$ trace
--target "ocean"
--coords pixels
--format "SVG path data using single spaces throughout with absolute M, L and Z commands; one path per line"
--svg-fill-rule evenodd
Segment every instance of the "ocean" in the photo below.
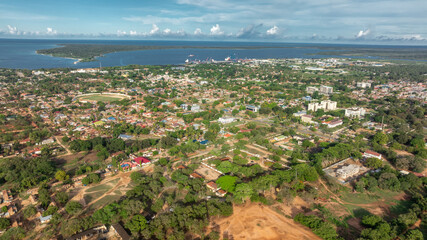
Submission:
M 341 57 L 330 55 L 322 55 L 322 50 L 315 47 L 377 48 L 386 47 L 404 48 L 405 46 L 352 45 L 344 44 L 281 43 L 243 42 L 218 42 L 196 41 L 158 41 L 136 40 L 69 40 L 25 39 L 0 39 L 0 68 L 24 69 L 73 68 L 84 68 L 99 67 L 100 63 L 103 67 L 114 66 L 123 66 L 132 64 L 145 65 L 169 65 L 184 64 L 186 59 L 196 60 L 201 60 L 212 59 L 221 61 L 228 57 L 235 59 L 248 59 L 255 58 L 259 59 L 276 58 L 310 58 Z M 93 62 L 81 62 L 73 64 L 77 60 L 40 55 L 35 52 L 40 49 L 46 49 L 58 47 L 58 44 L 67 44 L 65 43 L 82 44 L 103 44 L 144 45 L 187 46 L 225 46 L 229 47 L 248 46 L 265 46 L 290 47 L 288 48 L 270 48 L 248 49 L 172 49 L 135 51 L 110 53 L 98 58 Z M 188 57 L 193 54 L 195 57 Z

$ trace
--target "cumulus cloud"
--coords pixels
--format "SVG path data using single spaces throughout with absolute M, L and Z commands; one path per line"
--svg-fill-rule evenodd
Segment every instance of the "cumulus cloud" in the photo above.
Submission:
M 137 34 L 137 32 L 132 30 L 130 30 L 129 34 L 132 36 L 136 36 Z
M 278 34 L 280 30 L 277 26 L 273 26 L 273 27 L 267 30 L 266 33 L 268 35 L 273 36 L 271 35 L 276 35 Z
M 166 34 L 170 34 L 171 33 L 171 29 L 167 28 L 163 30 L 163 33 Z
M 358 34 L 357 33 L 356 38 L 364 38 L 370 35 L 371 34 L 371 30 L 369 29 L 368 29 L 364 31 L 362 30 L 360 30 Z
M 52 28 L 48 27 L 46 33 L 49 35 L 56 35 L 57 33 L 57 31 Z
M 8 29 L 8 33 L 12 35 L 19 35 L 20 33 L 20 31 L 16 28 L 18 27 L 13 27 L 9 25 L 7 25 Z
M 127 34 L 126 31 L 117 30 L 117 35 L 119 36 L 123 36 Z
M 236 37 L 241 38 L 253 38 L 260 37 L 261 33 L 257 30 L 263 26 L 263 24 L 253 25 L 254 24 L 244 27 L 246 28 L 241 28 L 237 34 L 236 33 Z
M 159 33 L 160 29 L 159 28 L 155 23 L 154 25 L 153 23 L 152 28 L 149 33 L 150 35 L 154 35 L 158 33 Z
M 217 24 L 213 26 L 212 27 L 210 30 L 210 34 L 216 36 L 224 35 L 224 33 L 221 29 L 219 25 L 220 24 Z
M 196 35 L 202 35 L 203 34 L 201 29 L 200 28 L 196 28 L 194 32 L 194 35 L 198 36 Z

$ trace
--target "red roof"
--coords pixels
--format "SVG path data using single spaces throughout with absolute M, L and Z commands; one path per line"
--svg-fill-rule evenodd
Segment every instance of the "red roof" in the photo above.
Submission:
M 152 162 L 148 159 L 144 157 L 138 157 L 132 160 L 139 164 L 145 163 L 149 163 Z
M 216 183 L 212 181 L 208 182 L 207 185 L 211 188 L 215 190 L 218 188 Z
M 241 129 L 240 132 L 250 132 L 253 130 L 251 129 Z
M 378 153 L 373 151 L 367 150 L 366 149 L 365 154 L 368 154 L 376 156 L 380 156 L 382 155 Z

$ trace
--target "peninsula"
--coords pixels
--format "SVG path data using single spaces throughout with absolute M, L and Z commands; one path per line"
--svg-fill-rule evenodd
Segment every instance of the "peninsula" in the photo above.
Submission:
M 278 48 L 286 48 L 279 46 L 161 46 L 139 45 L 115 45 L 93 44 L 60 44 L 58 48 L 36 50 L 38 54 L 48 55 L 56 57 L 70 58 L 77 59 L 81 62 L 88 62 L 95 61 L 97 57 L 103 56 L 105 54 L 117 52 L 130 51 L 152 50 L 175 49 L 255 49 Z

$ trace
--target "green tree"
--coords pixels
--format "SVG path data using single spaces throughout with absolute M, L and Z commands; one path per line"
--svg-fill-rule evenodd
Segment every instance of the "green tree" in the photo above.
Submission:
M 28 219 L 29 218 L 33 216 L 37 213 L 37 210 L 35 206 L 33 205 L 28 205 L 25 209 L 24 207 L 23 214 L 24 218 Z
M 251 196 L 253 192 L 252 186 L 246 183 L 240 183 L 242 184 L 237 184 L 235 188 L 234 194 L 236 198 L 243 200 Z
M 381 145 L 383 145 L 387 144 L 388 140 L 388 138 L 386 134 L 385 134 L 381 131 L 380 131 L 376 133 L 373 138 L 373 141 Z
M 65 209 L 69 214 L 74 215 L 81 211 L 82 210 L 82 206 L 79 202 L 75 201 L 71 201 L 66 204 Z
M 58 181 L 62 181 L 70 179 L 69 178 L 69 174 L 68 176 L 64 170 L 58 170 L 55 175 L 55 177 Z
M 378 180 L 378 184 L 380 188 L 388 190 L 397 191 L 399 191 L 401 187 L 400 184 L 400 182 L 394 173 L 390 173 L 386 172 L 381 174 Z
M 306 139 L 304 141 L 303 139 L 302 146 L 305 148 L 307 148 L 315 146 L 315 144 Z
M 60 191 L 62 192 L 57 192 L 55 196 L 55 198 L 56 202 L 62 205 L 66 204 L 68 202 L 69 198 L 68 194 L 66 192 Z
M 217 179 L 216 183 L 224 190 L 233 193 L 235 189 L 235 184 L 237 180 L 237 177 L 231 176 L 225 175 L 227 176 L 223 176 Z
M 374 168 L 375 169 L 379 168 L 383 166 L 383 164 L 382 160 L 375 158 L 369 158 L 367 159 L 366 160 L 365 165 L 370 168 Z
M 134 215 L 131 220 L 125 224 L 125 227 L 131 231 L 133 233 L 138 233 L 145 229 L 147 225 L 147 221 L 144 216 L 140 215 Z
M 11 224 L 9 219 L 5 218 L 0 218 L 0 230 L 4 230 L 10 226 Z
M 424 237 L 421 231 L 417 229 L 410 229 L 405 235 L 405 240 L 424 240 Z

